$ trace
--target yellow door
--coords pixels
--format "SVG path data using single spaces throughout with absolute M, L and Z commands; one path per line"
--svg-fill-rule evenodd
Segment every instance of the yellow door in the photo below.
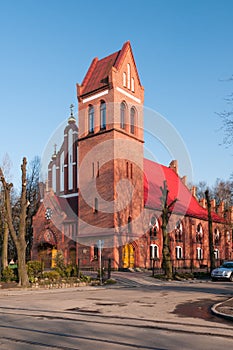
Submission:
M 126 244 L 123 248 L 123 268 L 134 268 L 134 249 L 132 245 L 133 244 Z
M 52 249 L 52 257 L 51 268 L 52 268 L 56 267 L 56 263 L 55 260 L 57 253 L 57 249 L 53 248 Z

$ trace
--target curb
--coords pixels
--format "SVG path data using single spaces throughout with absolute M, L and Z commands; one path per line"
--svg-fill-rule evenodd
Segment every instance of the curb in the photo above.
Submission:
M 230 321 L 233 321 L 233 315 L 225 314 L 227 313 L 220 312 L 216 310 L 217 308 L 217 307 L 221 306 L 226 302 L 232 300 L 233 300 L 233 298 L 229 298 L 231 299 L 228 299 L 223 302 L 218 303 L 213 305 L 211 308 L 211 312 L 215 315 L 219 317 L 223 318 Z

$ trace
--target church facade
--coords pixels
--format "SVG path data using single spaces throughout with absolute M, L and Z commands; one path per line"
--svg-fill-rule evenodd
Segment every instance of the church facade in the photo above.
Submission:
M 97 268 L 98 264 L 99 252 L 101 246 L 104 261 L 111 259 L 112 268 L 161 267 L 163 242 L 161 224 L 161 188 L 166 180 L 168 191 L 168 204 L 177 199 L 170 214 L 168 226 L 170 250 L 174 268 L 210 266 L 208 224 L 208 215 L 205 199 L 199 202 L 186 186 L 185 180 L 179 177 L 177 161 L 172 161 L 168 167 L 144 158 L 144 139 L 143 118 L 144 90 L 140 80 L 130 43 L 126 42 L 120 50 L 102 59 L 94 58 L 81 84 L 77 84 L 78 112 L 78 127 L 71 108 L 71 114 L 64 132 L 64 139 L 59 151 L 55 151 L 48 166 L 48 187 L 45 192 L 40 208 L 33 221 L 34 240 L 31 259 L 46 261 L 46 267 L 52 267 L 57 250 L 63 251 L 66 263 L 76 263 L 83 267 Z M 216 262 L 233 259 L 232 244 L 232 230 L 233 212 L 232 208 L 224 208 L 224 202 L 217 207 L 212 200 L 213 242 Z

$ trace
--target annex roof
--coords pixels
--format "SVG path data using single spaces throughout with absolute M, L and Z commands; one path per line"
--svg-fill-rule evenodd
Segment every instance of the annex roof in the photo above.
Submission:
M 203 208 L 189 190 L 176 173 L 173 169 L 147 159 L 144 159 L 144 199 L 145 207 L 161 210 L 161 205 L 160 198 L 162 194 L 160 187 L 162 187 L 165 180 L 167 181 L 167 187 L 169 191 L 168 196 L 168 205 L 176 198 L 178 199 L 172 208 L 172 212 L 174 213 L 188 216 L 205 220 L 209 219 L 207 209 Z M 212 211 L 212 217 L 213 221 L 218 222 L 223 222 L 224 219 Z

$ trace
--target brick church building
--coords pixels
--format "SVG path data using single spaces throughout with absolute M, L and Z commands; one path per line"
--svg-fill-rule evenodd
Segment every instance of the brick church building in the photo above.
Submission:
M 139 267 L 150 268 L 154 262 L 156 267 L 160 267 L 162 262 L 161 197 L 161 187 L 166 180 L 168 191 L 168 204 L 177 199 L 170 216 L 168 225 L 171 257 L 174 267 L 190 266 L 197 267 L 210 265 L 208 225 L 208 214 L 205 200 L 197 201 L 194 189 L 190 193 L 184 178 L 180 178 L 178 171 L 178 162 L 174 159 L 168 167 L 144 158 L 144 141 L 143 118 L 144 89 L 141 83 L 130 44 L 126 42 L 120 50 L 102 59 L 94 58 L 81 85 L 77 84 L 78 112 L 78 127 L 72 110 L 65 129 L 63 142 L 59 150 L 55 151 L 48 166 L 48 181 L 40 207 L 33 220 L 33 236 L 32 259 L 44 261 L 46 267 L 54 267 L 54 258 L 58 250 L 62 250 L 66 262 L 94 268 L 98 266 L 99 244 L 103 245 L 103 261 L 111 260 L 113 269 Z M 212 204 L 213 234 L 213 242 L 216 261 L 233 259 L 232 234 L 233 208 L 224 208 L 224 203 L 220 203 L 217 209 L 213 199 Z

